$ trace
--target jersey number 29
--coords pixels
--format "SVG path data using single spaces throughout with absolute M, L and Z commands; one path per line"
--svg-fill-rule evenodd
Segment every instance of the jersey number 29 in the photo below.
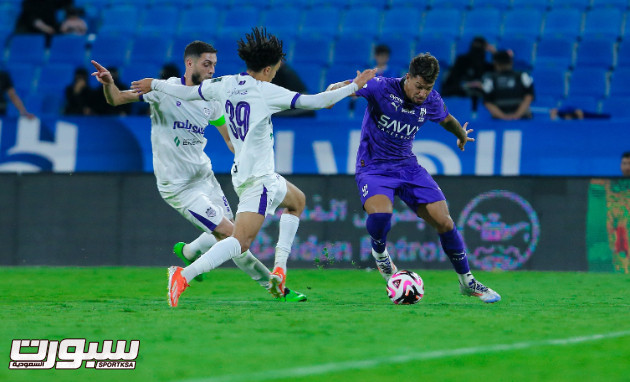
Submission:
M 229 121 L 230 129 L 234 137 L 238 139 L 244 140 L 248 132 L 249 128 L 250 105 L 246 102 L 242 101 L 238 102 L 235 107 L 232 102 L 228 100 L 226 103 L 225 108 L 229 116 Z

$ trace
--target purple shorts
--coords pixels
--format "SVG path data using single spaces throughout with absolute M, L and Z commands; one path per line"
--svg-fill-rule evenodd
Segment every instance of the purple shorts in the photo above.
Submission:
M 437 201 L 446 200 L 444 194 L 432 177 L 423 167 L 417 164 L 397 169 L 367 169 L 355 175 L 355 177 L 363 206 L 367 199 L 375 195 L 386 195 L 393 203 L 395 194 L 415 212 L 420 204 L 432 203 Z

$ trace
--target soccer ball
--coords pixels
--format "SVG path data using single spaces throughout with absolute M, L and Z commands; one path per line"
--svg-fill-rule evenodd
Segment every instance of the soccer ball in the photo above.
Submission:
M 419 275 L 411 271 L 405 270 L 400 270 L 392 275 L 392 276 L 387 283 L 387 293 L 392 302 L 396 304 L 414 304 L 420 301 L 424 294 L 424 286 L 423 281 Z

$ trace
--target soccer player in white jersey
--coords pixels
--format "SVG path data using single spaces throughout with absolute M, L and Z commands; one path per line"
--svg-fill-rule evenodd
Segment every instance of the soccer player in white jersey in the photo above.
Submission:
M 214 175 L 210 159 L 203 150 L 207 142 L 204 136 L 204 130 L 208 124 L 216 126 L 231 150 L 234 151 L 228 136 L 221 105 L 215 101 L 183 101 L 163 93 L 155 92 L 143 96 L 131 91 L 121 91 L 116 87 L 108 70 L 96 61 L 92 61 L 97 71 L 93 74 L 103 86 L 105 96 L 109 104 L 115 106 L 132 102 L 143 101 L 150 103 L 152 124 L 151 135 L 154 170 L 159 191 L 164 200 L 195 226 L 204 232 L 190 244 L 177 243 L 173 251 L 188 265 L 205 252 L 218 241 L 231 235 L 233 230 L 233 214 L 221 188 Z M 211 45 L 201 41 L 193 41 L 185 48 L 184 57 L 186 71 L 182 78 L 170 78 L 167 82 L 190 86 L 198 85 L 204 80 L 212 78 L 217 60 L 216 49 Z M 270 270 L 248 251 L 232 259 L 237 266 L 277 297 L 276 286 L 270 283 Z M 305 301 L 306 296 L 286 288 L 280 297 L 287 301 Z
M 185 100 L 218 100 L 224 107 L 229 126 L 229 136 L 235 150 L 235 162 L 232 169 L 232 179 L 239 201 L 233 236 L 217 244 L 185 269 L 174 267 L 169 268 L 169 293 L 172 306 L 176 306 L 180 295 L 196 275 L 210 270 L 247 250 L 263 224 L 266 215 L 274 213 L 277 207 L 285 207 L 280 222 L 280 230 L 276 253 L 276 262 L 273 274 L 281 277 L 281 289 L 286 279 L 286 263 L 299 223 L 299 217 L 304 208 L 305 198 L 301 191 L 275 172 L 274 160 L 272 114 L 289 109 L 296 108 L 316 110 L 327 107 L 352 94 L 362 87 L 376 73 L 373 69 L 359 73 L 352 83 L 337 90 L 313 95 L 301 95 L 270 83 L 280 66 L 284 55 L 281 41 L 276 37 L 267 33 L 264 29 L 255 28 L 238 43 L 238 55 L 246 62 L 247 72 L 203 81 L 199 86 L 191 88 L 149 78 L 132 82 L 132 89 L 144 95 L 152 90 L 172 95 Z

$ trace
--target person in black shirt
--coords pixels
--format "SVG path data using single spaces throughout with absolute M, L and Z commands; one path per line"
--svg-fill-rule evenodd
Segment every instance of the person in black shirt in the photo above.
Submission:
M 482 86 L 484 93 L 484 104 L 494 119 L 509 120 L 530 119 L 532 116 L 530 105 L 534 98 L 534 92 L 533 79 L 527 72 L 513 71 L 513 62 L 512 57 L 508 51 L 497 51 L 493 57 L 494 71 L 487 73 L 483 76 Z
M 65 92 L 66 103 L 65 105 L 64 114 L 69 115 L 89 115 L 93 114 L 91 103 L 92 91 L 88 84 L 88 71 L 84 68 L 77 68 L 74 75 L 74 79 L 72 83 L 66 87 Z
M 9 98 L 21 115 L 31 119 L 36 117 L 28 111 L 16 91 L 10 76 L 8 72 L 0 69 L 0 116 L 6 115 L 7 109 L 7 102 L 6 95 Z

